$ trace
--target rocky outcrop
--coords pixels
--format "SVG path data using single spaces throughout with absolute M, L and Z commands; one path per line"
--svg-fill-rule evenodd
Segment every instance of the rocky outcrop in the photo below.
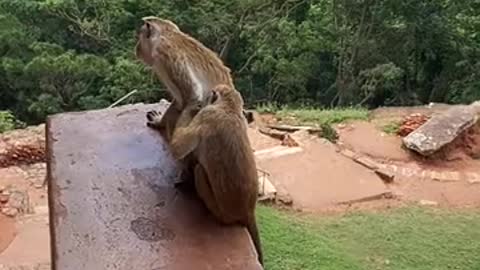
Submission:
M 32 164 L 41 162 L 45 162 L 45 125 L 41 125 L 37 126 L 34 126 L 23 129 L 11 131 L 0 135 L 0 168 L 2 168 L 26 164 Z
M 476 107 L 473 104 L 469 106 L 460 106 L 450 109 L 442 114 L 436 115 L 416 130 L 403 139 L 403 142 L 406 147 L 424 156 L 429 156 L 451 142 L 464 131 L 471 127 L 476 123 L 478 119 Z

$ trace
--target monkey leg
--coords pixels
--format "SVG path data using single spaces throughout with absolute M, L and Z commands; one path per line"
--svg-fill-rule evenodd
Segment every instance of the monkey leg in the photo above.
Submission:
M 192 121 L 192 124 L 186 127 L 179 128 L 175 129 L 170 146 L 172 154 L 175 160 L 180 161 L 184 159 L 188 155 L 192 153 L 197 147 L 200 141 L 199 127 L 199 123 L 193 123 L 199 121 Z
M 197 193 L 207 208 L 218 221 L 222 223 L 226 223 L 218 204 L 213 192 L 208 176 L 205 170 L 202 165 L 198 164 L 195 167 L 195 185 Z
M 180 190 L 190 193 L 195 193 L 195 180 L 194 171 L 196 163 L 197 163 L 195 158 L 192 153 L 191 153 L 184 158 L 181 163 L 183 164 L 180 174 L 179 180 L 173 185 Z

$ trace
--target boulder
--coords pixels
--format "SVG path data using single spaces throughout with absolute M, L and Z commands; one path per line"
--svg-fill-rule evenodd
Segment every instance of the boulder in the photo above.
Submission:
M 477 122 L 478 118 L 476 111 L 476 106 L 456 106 L 441 114 L 433 116 L 430 120 L 404 138 L 403 143 L 407 148 L 425 156 L 431 155 L 452 141 L 465 130 L 471 127 Z

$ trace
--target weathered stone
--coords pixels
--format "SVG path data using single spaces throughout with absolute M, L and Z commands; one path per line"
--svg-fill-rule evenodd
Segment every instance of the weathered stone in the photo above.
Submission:
M 19 213 L 29 213 L 31 209 L 30 209 L 28 193 L 26 192 L 19 191 L 15 190 L 12 190 L 10 195 L 9 198 L 7 205 L 8 208 L 16 209 Z
M 461 179 L 461 175 L 459 172 L 455 171 L 446 171 L 440 172 L 436 171 L 432 171 L 431 174 L 431 179 L 436 181 L 443 182 L 453 182 L 460 181 Z
M 0 203 L 3 204 L 7 203 L 9 199 L 9 195 L 4 194 L 0 194 Z
M 300 147 L 294 147 L 279 146 L 275 147 L 258 151 L 255 151 L 255 156 L 257 160 L 262 160 L 273 159 L 287 155 L 290 155 L 298 153 L 303 151 L 304 150 Z
M 419 203 L 420 205 L 425 206 L 437 206 L 438 204 L 438 202 L 426 200 L 420 200 Z
M 291 196 L 289 194 L 285 193 L 279 193 L 276 195 L 276 199 L 277 203 L 279 203 L 287 206 L 291 206 L 293 204 L 293 200 Z
M 18 212 L 19 212 L 16 208 L 6 207 L 7 208 L 2 208 L 2 214 L 3 214 L 9 217 L 13 217 L 17 216 Z
M 368 157 L 365 156 L 355 157 L 354 161 L 360 164 L 369 169 L 374 170 L 378 169 L 379 167 L 379 166 L 375 161 Z
M 466 175 L 467 181 L 471 184 L 480 184 L 480 175 L 478 173 L 468 172 L 464 175 Z
M 270 199 L 274 199 L 276 195 L 277 192 L 275 188 L 266 175 L 262 173 L 261 172 L 258 178 L 259 183 L 259 187 L 258 194 L 260 198 L 260 200 Z
M 208 269 L 261 270 L 254 247 L 246 229 L 238 226 L 221 226 L 197 198 L 174 188 L 177 172 L 175 164 L 164 141 L 158 133 L 145 125 L 145 113 L 150 110 L 166 110 L 165 104 L 137 104 L 102 110 L 56 115 L 47 119 L 47 143 L 49 166 L 50 227 L 52 235 L 52 268 L 58 270 L 107 269 L 125 270 L 136 269 L 164 269 L 172 270 L 189 269 L 204 270 Z
M 352 151 L 348 149 L 344 149 L 339 152 L 346 157 L 351 159 L 353 160 L 359 155 L 353 151 Z
M 465 130 L 471 127 L 477 122 L 478 118 L 477 114 L 473 106 L 460 106 L 450 109 L 442 114 L 436 115 L 416 130 L 411 133 L 403 139 L 403 142 L 406 147 L 425 156 L 431 155 L 452 141 Z
M 381 168 L 374 171 L 384 182 L 388 183 L 392 183 L 394 181 L 395 175 L 393 173 L 386 169 Z

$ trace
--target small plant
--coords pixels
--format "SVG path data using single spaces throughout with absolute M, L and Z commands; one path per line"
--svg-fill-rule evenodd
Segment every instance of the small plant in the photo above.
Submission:
M 19 127 L 23 127 L 24 123 L 16 119 L 14 115 L 9 111 L 0 111 L 0 133 L 2 133 Z
M 320 126 L 322 130 L 321 134 L 321 138 L 322 137 L 333 143 L 336 143 L 338 139 L 338 134 L 334 128 L 329 124 L 328 123 L 324 123 Z
M 387 124 L 382 127 L 382 131 L 386 133 L 387 134 L 393 135 L 397 134 L 400 128 L 401 124 L 401 123 L 397 121 L 393 121 Z

